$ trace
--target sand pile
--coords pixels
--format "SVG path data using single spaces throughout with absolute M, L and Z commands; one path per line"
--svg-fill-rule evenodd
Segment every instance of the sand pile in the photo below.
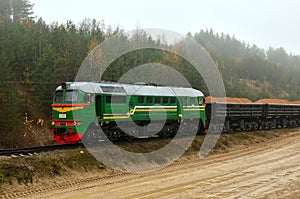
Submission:
M 288 104 L 292 103 L 287 100 L 281 99 L 261 99 L 255 102 L 256 103 L 261 103 L 266 104 L 266 103 L 281 104 Z
M 291 102 L 287 100 L 283 99 L 261 99 L 255 102 L 253 102 L 250 100 L 246 98 L 235 98 L 229 97 L 221 98 L 208 96 L 208 97 L 205 98 L 206 102 L 219 102 L 236 103 L 249 103 L 266 104 L 300 104 L 300 101 L 295 101 Z
M 205 98 L 206 102 L 221 102 L 236 103 L 253 103 L 252 101 L 246 98 L 233 98 L 229 97 L 221 98 L 208 96 L 208 97 Z

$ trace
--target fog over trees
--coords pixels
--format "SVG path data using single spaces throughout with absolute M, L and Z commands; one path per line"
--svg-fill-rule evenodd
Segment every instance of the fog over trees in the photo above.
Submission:
M 118 28 L 114 29 L 100 20 L 86 18 L 78 25 L 71 21 L 61 24 L 56 23 L 46 24 L 42 18 L 34 18 L 34 6 L 27 0 L 0 0 L 0 138 L 9 134 L 19 133 L 24 124 L 24 114 L 26 113 L 32 118 L 43 118 L 48 124 L 51 117 L 51 104 L 53 92 L 58 85 L 67 81 L 74 81 L 77 72 L 82 62 L 91 50 L 106 39 L 118 34 L 122 36 L 123 30 Z M 289 54 L 282 48 L 276 48 L 263 49 L 253 44 L 245 43 L 230 35 L 223 33 L 216 33 L 212 30 L 200 30 L 196 33 L 188 35 L 201 44 L 209 53 L 222 75 L 228 97 L 245 97 L 254 101 L 263 98 L 280 98 L 292 101 L 300 100 L 300 56 Z M 174 61 L 174 55 L 158 50 L 143 50 L 129 53 L 112 63 L 112 68 L 103 74 L 104 79 L 110 81 L 116 81 L 127 71 L 135 66 L 148 63 L 159 63 L 167 65 L 170 61 Z M 205 95 L 209 95 L 203 80 L 192 71 L 186 70 L 191 66 L 183 60 L 178 59 L 173 67 L 187 76 L 192 86 L 203 91 Z M 142 39 L 153 42 L 161 42 L 150 37 L 143 37 Z

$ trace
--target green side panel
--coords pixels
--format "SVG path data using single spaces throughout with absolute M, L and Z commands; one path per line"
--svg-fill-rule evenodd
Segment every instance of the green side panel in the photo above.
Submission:
M 193 99 L 192 105 L 190 99 L 186 97 L 179 97 L 179 100 L 176 100 L 176 103 L 163 103 L 162 99 L 159 104 L 155 103 L 154 97 L 152 95 L 152 103 L 147 103 L 147 98 L 151 99 L 149 95 L 148 97 L 142 96 L 127 96 L 122 100 L 118 101 L 118 103 L 112 103 L 107 97 L 112 95 L 103 95 L 102 102 L 103 105 L 101 110 L 103 114 L 99 116 L 99 122 L 124 121 L 136 121 L 159 120 L 167 120 L 190 119 L 201 119 L 204 125 L 206 120 L 205 107 L 200 104 L 197 98 Z M 139 97 L 144 97 L 144 99 L 139 99 Z M 100 109 L 97 106 L 96 109 Z M 122 101 L 122 103 L 119 102 Z
M 112 121 L 116 120 L 127 121 L 135 120 L 133 121 L 154 120 L 166 120 L 164 119 L 173 120 L 178 120 L 178 114 L 177 103 L 163 103 L 155 104 L 154 96 L 126 96 L 126 100 L 121 103 L 109 103 L 107 99 L 108 95 L 103 96 L 104 100 L 103 111 L 103 115 L 99 121 L 102 122 Z M 139 97 L 144 97 L 145 99 L 142 103 L 139 99 Z M 148 104 L 146 100 L 147 97 L 150 101 Z
M 95 122 L 96 120 L 95 107 L 95 103 L 93 102 L 92 104 L 91 102 L 89 106 L 82 107 L 84 108 L 82 110 L 74 111 L 74 115 L 76 116 L 76 119 L 81 121 L 80 124 L 81 125 L 76 126 L 77 132 L 80 134 L 84 134 L 88 128 L 91 122 Z

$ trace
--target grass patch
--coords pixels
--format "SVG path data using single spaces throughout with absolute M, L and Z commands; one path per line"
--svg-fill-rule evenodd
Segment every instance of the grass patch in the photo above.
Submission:
M 34 182 L 33 181 L 33 174 L 31 170 L 26 167 L 21 165 L 11 164 L 11 161 L 9 161 L 0 165 L 0 184 L 9 183 L 9 184 L 13 184 L 14 181 L 16 181 L 20 184 L 22 183 L 26 184 Z
M 37 156 L 20 157 L 12 158 L 6 158 L 4 161 L 0 160 L 0 186 L 3 184 L 12 184 L 16 183 L 23 184 L 33 183 L 35 177 L 52 177 L 65 175 L 69 174 L 73 171 L 83 172 L 90 171 L 98 171 L 103 170 L 106 168 L 103 164 L 98 162 L 91 154 L 84 150 L 79 149 L 77 150 L 69 150 L 64 152 L 42 153 Z

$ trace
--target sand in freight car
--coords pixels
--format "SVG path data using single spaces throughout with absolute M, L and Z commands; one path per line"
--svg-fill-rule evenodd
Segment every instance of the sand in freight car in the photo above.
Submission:
M 206 102 L 221 102 L 236 103 L 253 103 L 252 101 L 246 98 L 231 98 L 233 97 L 220 98 L 208 96 L 208 97 L 205 98 Z

